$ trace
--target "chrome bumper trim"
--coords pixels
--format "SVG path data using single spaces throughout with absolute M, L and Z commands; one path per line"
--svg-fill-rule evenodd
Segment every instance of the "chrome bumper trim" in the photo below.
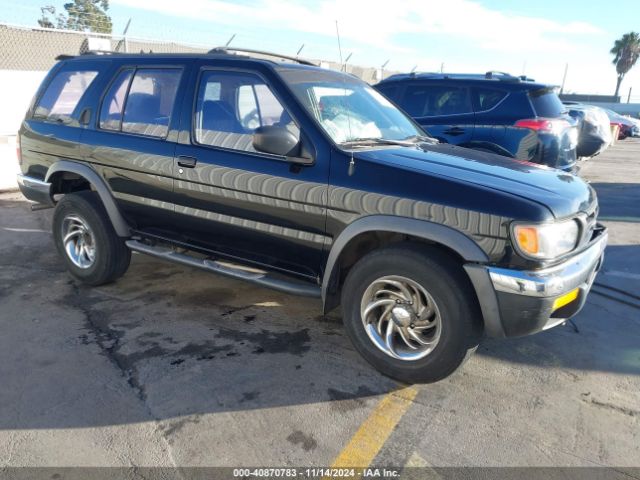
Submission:
M 495 290 L 508 293 L 537 297 L 552 297 L 566 292 L 585 284 L 590 284 L 593 279 L 595 272 L 600 265 L 607 242 L 608 235 L 606 228 L 589 248 L 564 262 L 556 266 L 536 271 L 524 271 L 492 267 L 487 268 Z
M 18 184 L 26 188 L 35 190 L 39 191 L 43 193 L 49 193 L 51 188 L 51 183 L 40 180 L 33 177 L 28 176 L 21 174 L 17 174 L 17 180 Z

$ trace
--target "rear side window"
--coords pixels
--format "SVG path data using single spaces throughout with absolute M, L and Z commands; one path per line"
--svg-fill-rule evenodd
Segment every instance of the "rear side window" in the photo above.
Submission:
M 123 71 L 119 74 L 111 85 L 103 101 L 100 113 L 99 127 L 103 129 L 118 131 L 121 129 L 122 119 L 127 91 L 133 74 L 133 69 L 129 69 Z
M 474 89 L 474 93 L 476 101 L 476 111 L 480 112 L 489 110 L 493 108 L 505 98 L 508 92 L 497 90 L 490 89 L 478 88 Z
M 402 106 L 406 112 L 415 117 L 440 116 L 469 113 L 473 112 L 469 96 L 468 89 L 464 87 L 428 85 L 412 85 L 407 88 L 403 99 Z
M 535 116 L 552 118 L 562 115 L 566 110 L 555 90 L 556 89 L 541 89 L 529 92 L 529 96 L 536 114 Z
M 38 118 L 55 121 L 58 120 L 69 120 L 82 97 L 98 74 L 96 70 L 64 70 L 55 75 L 40 98 L 34 112 L 34 118 Z
M 167 135 L 171 116 L 182 71 L 181 69 L 165 69 L 159 68 L 149 69 L 143 68 L 136 70 L 131 83 L 125 104 L 122 119 L 121 130 L 124 132 L 156 137 L 163 137 Z

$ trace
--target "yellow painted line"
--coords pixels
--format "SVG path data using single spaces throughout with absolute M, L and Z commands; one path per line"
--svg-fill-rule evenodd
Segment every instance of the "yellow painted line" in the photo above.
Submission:
M 369 466 L 417 395 L 417 390 L 412 387 L 405 387 L 386 394 L 365 421 L 360 426 L 349 442 L 333 462 L 331 468 L 365 468 Z

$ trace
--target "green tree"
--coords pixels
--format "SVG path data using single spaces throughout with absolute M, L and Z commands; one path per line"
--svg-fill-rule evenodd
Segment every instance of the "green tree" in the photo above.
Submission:
M 633 67 L 640 56 L 640 34 L 633 32 L 629 32 L 614 42 L 614 46 L 609 52 L 614 55 L 613 64 L 616 66 L 617 76 L 615 95 L 618 96 L 621 84 L 625 76 Z
M 67 14 L 57 14 L 55 7 L 49 5 L 41 8 L 42 16 L 38 21 L 39 26 L 47 28 L 55 28 L 82 31 L 89 31 L 99 33 L 112 33 L 112 23 L 111 19 L 106 12 L 109 8 L 109 0 L 74 0 L 63 5 Z

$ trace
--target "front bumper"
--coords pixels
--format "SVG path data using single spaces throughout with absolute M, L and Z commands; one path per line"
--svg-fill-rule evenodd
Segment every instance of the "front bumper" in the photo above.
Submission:
M 584 305 L 589 291 L 597 273 L 602 264 L 608 236 L 605 226 L 598 226 L 588 247 L 584 250 L 558 265 L 537 271 L 525 271 L 478 265 L 467 265 L 465 268 L 475 287 L 485 321 L 485 331 L 490 336 L 502 337 L 521 336 L 538 332 L 555 326 L 578 313 Z M 576 290 L 577 294 L 573 300 L 560 307 L 554 305 L 558 299 Z
M 54 205 L 51 193 L 51 183 L 32 177 L 20 174 L 18 174 L 17 179 L 19 189 L 26 198 L 37 203 L 52 206 Z

